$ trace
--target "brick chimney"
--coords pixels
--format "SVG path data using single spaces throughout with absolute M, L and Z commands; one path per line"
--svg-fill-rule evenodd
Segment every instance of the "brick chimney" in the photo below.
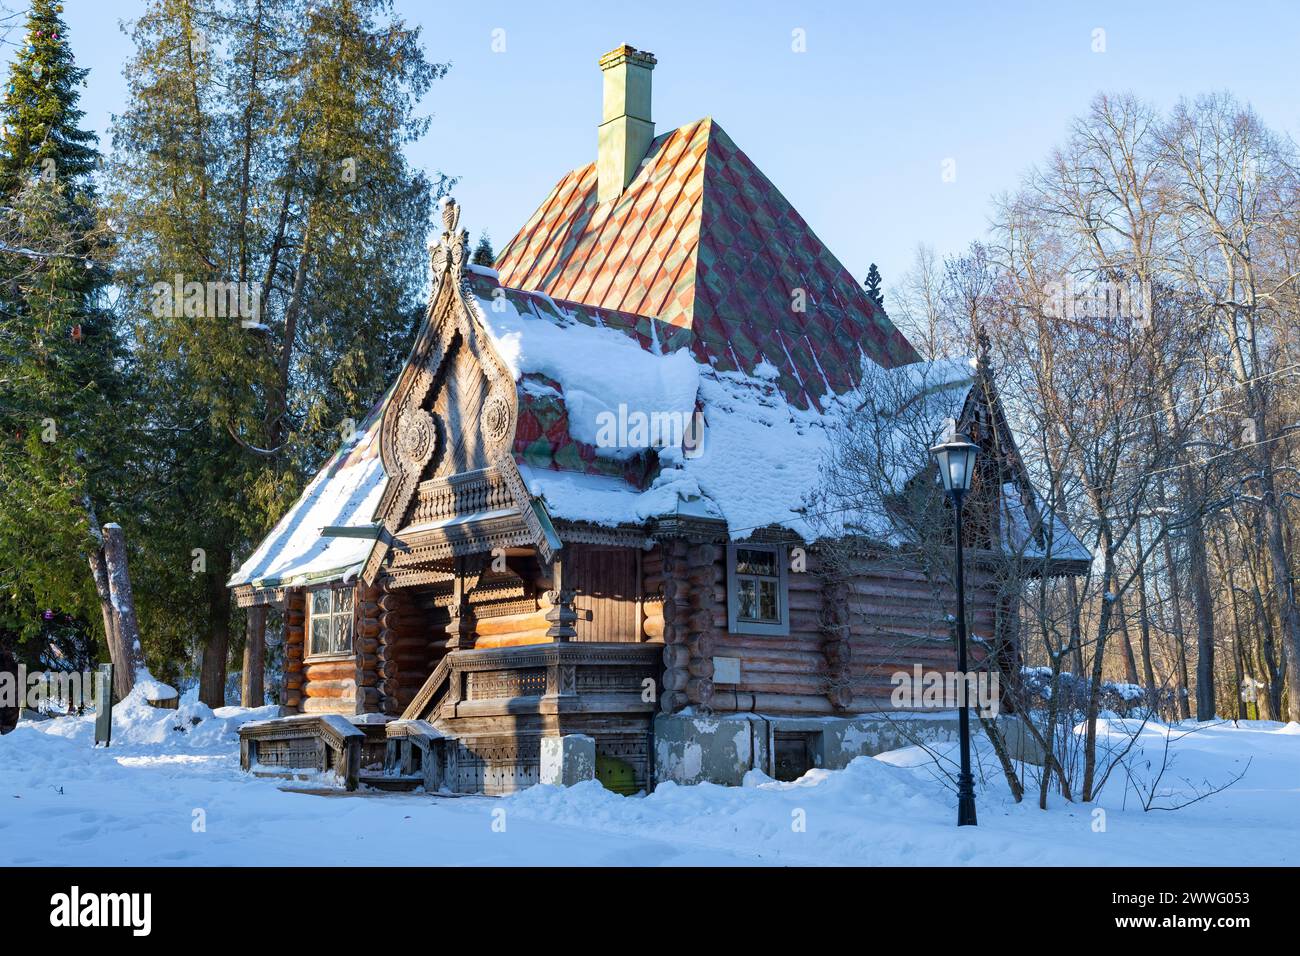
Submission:
M 637 50 L 626 43 L 599 58 L 599 64 L 603 72 L 603 116 L 598 131 L 598 202 L 602 203 L 618 197 L 634 177 L 654 137 L 654 125 L 651 119 L 651 73 L 656 63 L 653 54 Z

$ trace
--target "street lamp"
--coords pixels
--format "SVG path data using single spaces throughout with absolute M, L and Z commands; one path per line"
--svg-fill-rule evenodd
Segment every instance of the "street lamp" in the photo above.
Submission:
M 947 441 L 930 449 L 937 462 L 944 488 L 951 498 L 955 515 L 955 582 L 956 586 L 959 684 L 963 686 L 963 697 L 959 711 L 961 763 L 958 781 L 958 826 L 977 825 L 970 759 L 969 696 L 966 678 L 967 666 L 967 635 L 965 613 L 962 532 L 962 507 L 965 494 L 970 490 L 978 448 L 964 436 L 955 434 Z

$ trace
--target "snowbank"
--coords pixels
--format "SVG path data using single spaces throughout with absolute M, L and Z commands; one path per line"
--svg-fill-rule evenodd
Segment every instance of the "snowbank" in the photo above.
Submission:
M 257 708 L 224 707 L 213 710 L 198 700 L 197 687 L 186 692 L 176 710 L 162 709 L 151 706 L 148 701 L 157 689 L 146 682 L 136 684 L 131 693 L 113 708 L 111 747 L 136 746 L 161 746 L 172 749 L 211 751 L 226 751 L 238 745 L 238 727 L 247 721 L 272 718 L 278 715 L 279 707 L 274 705 Z M 24 725 L 38 732 L 75 742 L 94 744 L 94 713 L 81 717 L 66 717 Z
M 209 710 L 187 693 L 179 711 L 158 711 L 132 698 L 116 707 L 113 747 L 92 748 L 90 718 L 64 718 L 21 725 L 0 740 L 0 865 L 52 864 L 255 865 L 334 865 L 343 846 L 351 863 L 381 865 L 898 865 L 1300 865 L 1300 814 L 1296 814 L 1300 759 L 1300 725 L 1265 722 L 1149 725 L 1142 729 L 1133 767 L 1149 776 L 1164 758 L 1166 740 L 1173 759 L 1161 782 L 1163 802 L 1247 771 L 1240 783 L 1182 810 L 1145 814 L 1119 777 L 1103 793 L 1104 831 L 1094 829 L 1096 808 L 1053 799 L 1049 810 L 1012 802 L 995 760 L 982 748 L 976 752 L 978 828 L 955 828 L 955 794 L 928 754 L 915 747 L 855 761 L 842 771 L 814 770 L 794 783 L 779 783 L 752 772 L 741 787 L 662 785 L 649 796 L 621 797 L 591 782 L 575 788 L 535 787 L 505 799 L 470 797 L 447 799 L 420 793 L 321 798 L 239 771 L 235 729 L 245 721 L 271 717 L 275 708 Z M 1120 745 L 1140 724 L 1115 720 L 1101 723 L 1103 745 Z M 940 749 L 939 759 L 952 762 L 953 751 Z

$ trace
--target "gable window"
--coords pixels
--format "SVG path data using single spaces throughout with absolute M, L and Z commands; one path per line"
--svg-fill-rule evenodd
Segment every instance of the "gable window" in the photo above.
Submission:
M 728 608 L 729 630 L 738 634 L 785 635 L 789 634 L 788 589 L 785 547 L 777 545 L 755 544 L 730 544 L 728 548 Z
M 352 588 L 326 589 L 311 591 L 309 624 L 310 630 L 309 654 L 313 656 L 347 654 L 352 653 L 353 592 Z

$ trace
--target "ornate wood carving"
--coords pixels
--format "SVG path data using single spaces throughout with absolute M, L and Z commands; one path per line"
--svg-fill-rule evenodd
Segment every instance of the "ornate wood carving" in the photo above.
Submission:
M 508 481 L 493 467 L 461 474 L 439 477 L 422 482 L 417 489 L 415 506 L 409 524 L 417 526 L 462 514 L 496 511 L 515 508 L 515 497 Z
M 546 692 L 547 686 L 546 670 L 542 668 L 527 668 L 471 672 L 466 675 L 466 699 L 473 701 L 478 700 L 527 696 L 539 696 Z
M 552 575 L 553 588 L 546 592 L 546 598 L 550 606 L 545 616 L 550 625 L 545 635 L 553 641 L 561 643 L 572 641 L 577 635 L 575 625 L 579 617 L 573 605 L 576 593 L 573 589 L 565 587 L 563 581 L 565 557 L 561 557 L 554 560 Z
M 475 634 L 475 614 L 468 595 L 478 584 L 483 575 L 483 564 L 481 558 L 476 555 L 467 557 L 457 558 L 457 568 L 453 583 L 452 599 L 449 608 L 451 617 L 447 627 L 447 650 L 463 649 L 473 647 Z
M 552 545 L 515 464 L 511 451 L 518 413 L 514 376 L 492 348 L 483 318 L 465 277 L 467 232 L 459 227 L 460 209 L 452 199 L 444 207 L 444 231 L 431 252 L 432 304 L 410 357 L 387 404 L 380 430 L 380 454 L 390 479 L 375 516 L 388 532 L 373 550 L 361 577 L 374 583 L 393 547 L 394 534 L 407 525 L 436 522 L 441 518 L 510 509 L 517 514 L 516 528 L 486 528 L 464 540 L 442 541 L 444 535 L 434 528 L 426 552 L 412 555 L 407 566 L 481 549 L 527 543 L 537 546 L 547 561 L 552 557 Z

